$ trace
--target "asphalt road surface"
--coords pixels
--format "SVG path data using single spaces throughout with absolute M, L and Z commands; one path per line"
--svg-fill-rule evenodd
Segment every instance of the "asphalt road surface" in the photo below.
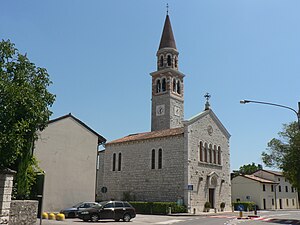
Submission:
M 248 215 L 253 215 L 253 213 L 243 213 L 243 217 L 239 219 L 239 212 L 229 213 L 226 212 L 218 214 L 192 215 L 186 215 L 188 214 L 173 216 L 142 215 L 139 214 L 126 225 L 147 225 L 151 224 L 160 225 L 197 225 L 201 224 L 210 225 L 236 225 L 240 224 L 249 225 L 275 225 L 286 224 L 284 225 L 293 224 L 300 224 L 300 210 L 294 211 L 259 211 L 258 214 L 259 217 L 255 217 L 251 219 L 248 219 Z M 101 220 L 97 223 L 85 222 L 79 219 L 67 219 L 63 221 L 47 220 L 42 220 L 42 225 L 79 225 L 98 224 L 109 225 L 126 224 L 123 222 L 116 222 L 112 220 Z M 40 220 L 38 220 L 36 225 L 40 225 Z

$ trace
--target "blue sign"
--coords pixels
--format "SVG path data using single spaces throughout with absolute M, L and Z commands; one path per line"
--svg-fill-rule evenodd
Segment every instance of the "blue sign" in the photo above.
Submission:
M 238 205 L 237 207 L 238 211 L 244 211 L 244 205 Z
M 188 190 L 192 191 L 193 189 L 193 185 L 188 185 Z

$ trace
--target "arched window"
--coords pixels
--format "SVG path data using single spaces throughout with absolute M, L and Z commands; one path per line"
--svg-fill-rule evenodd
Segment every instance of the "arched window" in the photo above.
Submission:
M 156 93 L 162 92 L 161 91 L 161 82 L 159 78 L 156 82 Z
M 121 171 L 121 163 L 122 157 L 121 153 L 119 153 L 118 162 L 118 171 Z
M 219 145 L 218 150 L 218 164 L 221 165 L 221 148 Z
M 112 170 L 115 171 L 116 169 L 116 153 L 113 154 L 113 159 Z
M 175 68 L 179 67 L 178 66 L 178 60 L 176 56 L 175 58 Z
M 151 169 L 155 169 L 155 149 L 152 150 L 151 159 Z
M 176 92 L 176 79 L 173 78 L 173 87 L 172 90 L 173 88 L 173 92 Z
M 203 160 L 203 145 L 202 141 L 200 141 L 199 152 L 199 156 L 201 163 Z
M 163 63 L 164 59 L 163 60 L 163 55 L 161 55 L 160 58 L 160 67 L 163 67 Z
M 162 83 L 162 92 L 165 92 L 166 90 L 166 78 L 163 78 Z
M 216 154 L 217 150 L 216 144 L 215 146 L 214 144 L 213 157 L 213 163 L 216 164 L 217 162 Z
M 177 93 L 180 94 L 181 93 L 180 82 L 178 79 L 177 84 Z
M 212 163 L 212 146 L 210 143 L 209 148 L 209 163 Z
M 208 162 L 207 161 L 208 156 L 207 158 L 208 155 L 208 147 L 207 143 L 205 143 L 204 148 L 204 162 Z
M 161 169 L 162 167 L 162 149 L 159 149 L 158 154 L 158 169 Z
M 167 57 L 167 65 L 170 66 L 171 66 L 171 56 L 169 54 Z

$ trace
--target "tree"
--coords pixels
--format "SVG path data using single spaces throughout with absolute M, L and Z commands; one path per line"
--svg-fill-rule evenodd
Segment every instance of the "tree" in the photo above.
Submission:
M 239 170 L 234 170 L 233 173 L 233 177 L 240 175 L 251 174 L 263 168 L 262 167 L 260 164 L 256 165 L 253 161 L 252 164 L 250 164 L 244 165 L 239 168 Z
M 297 121 L 292 123 L 283 125 L 283 131 L 278 133 L 280 139 L 273 138 L 268 144 L 267 151 L 262 153 L 262 158 L 265 165 L 269 167 L 275 167 L 283 171 L 284 176 L 288 179 L 293 186 L 300 190 L 300 166 L 299 168 L 300 162 L 300 134 L 298 125 Z
M 17 169 L 17 175 L 16 180 L 18 197 L 25 198 L 29 193 L 30 187 L 33 178 L 30 175 L 36 162 L 33 156 L 34 143 L 37 138 L 37 132 L 43 130 L 46 126 L 52 112 L 48 109 L 54 102 L 56 96 L 48 92 L 47 88 L 51 83 L 49 76 L 45 68 L 41 68 L 30 62 L 26 55 L 22 55 L 9 40 L 5 41 L 3 39 L 0 43 L 0 169 L 7 168 Z

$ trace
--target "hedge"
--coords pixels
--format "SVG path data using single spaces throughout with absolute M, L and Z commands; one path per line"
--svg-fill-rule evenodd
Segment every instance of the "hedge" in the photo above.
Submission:
M 234 208 L 234 210 L 238 210 L 238 205 L 243 205 L 244 209 L 244 211 L 253 211 L 255 206 L 255 203 L 253 202 L 233 202 L 232 204 Z
M 135 208 L 136 212 L 136 213 L 143 214 L 150 214 L 165 215 L 169 213 L 169 207 L 171 207 L 171 212 L 174 213 L 182 213 L 187 212 L 186 207 L 177 205 L 177 203 L 173 202 L 130 202 L 131 205 Z

